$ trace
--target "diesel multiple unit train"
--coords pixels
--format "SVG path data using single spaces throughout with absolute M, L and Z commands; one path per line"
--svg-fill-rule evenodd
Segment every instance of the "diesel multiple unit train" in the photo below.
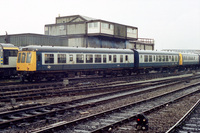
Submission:
M 172 72 L 176 70 L 196 69 L 200 68 L 200 55 L 196 54 L 190 54 L 173 52 L 159 51 L 145 51 L 141 50 L 121 49 L 97 48 L 88 48 L 66 47 L 40 46 L 27 46 L 20 49 L 12 44 L 5 43 L 0 43 L 0 58 L 1 56 L 0 70 L 1 78 L 19 75 L 22 79 L 31 81 L 35 81 L 43 79 L 52 80 L 59 80 L 66 77 L 73 76 L 77 74 L 97 74 L 105 76 L 108 75 L 113 75 L 115 76 L 119 74 L 124 75 L 130 75 L 133 73 L 147 73 L 150 71 L 161 71 Z
M 17 55 L 19 48 L 15 46 L 12 44 L 8 44 L 0 43 L 0 56 L 1 60 L 0 65 L 0 73 L 1 77 L 0 79 L 3 78 L 9 78 L 11 76 L 15 76 L 17 75 L 16 66 Z
M 145 51 L 141 50 L 121 49 L 97 48 L 88 48 L 66 47 L 44 46 L 26 46 L 21 49 L 18 53 L 16 69 L 19 75 L 21 75 L 22 79 L 32 81 L 38 81 L 42 79 L 53 80 L 59 80 L 63 78 L 68 77 L 75 74 L 99 74 L 104 76 L 109 75 L 117 75 L 119 74 L 126 75 L 134 73 L 140 73 L 152 71 L 170 71 L 192 69 L 196 69 L 200 68 L 200 55 L 196 54 L 190 54 L 173 52 L 157 51 Z

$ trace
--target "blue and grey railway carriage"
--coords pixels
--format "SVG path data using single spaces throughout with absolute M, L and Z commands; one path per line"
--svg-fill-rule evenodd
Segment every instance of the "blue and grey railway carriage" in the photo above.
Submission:
M 106 75 L 110 73 L 118 74 L 119 72 L 127 74 L 127 73 L 131 73 L 132 69 L 134 69 L 134 54 L 133 50 L 127 49 L 118 49 L 96 48 L 87 48 L 65 47 L 41 46 L 28 46 L 23 48 L 18 54 L 17 65 L 17 71 L 23 75 L 23 79 L 31 80 L 40 80 L 44 78 L 50 80 L 55 79 L 59 79 L 67 77 L 71 74 L 78 73 L 91 74 L 96 73 Z
M 182 55 L 182 61 L 183 59 L 182 64 L 182 65 L 184 68 L 185 69 L 195 69 L 199 68 L 199 62 L 200 64 L 199 58 L 200 58 L 198 54 L 184 53 L 180 54 Z
M 16 67 L 17 54 L 19 49 L 17 48 L 19 47 L 17 47 L 12 44 L 4 43 L 0 43 L 0 56 L 1 60 L 0 65 L 0 72 L 1 78 L 6 78 L 11 76 L 15 76 L 17 74 Z
M 179 53 L 174 52 L 156 51 L 149 51 L 139 50 L 135 50 L 134 52 L 135 62 L 135 66 L 138 72 L 144 72 L 148 73 L 148 72 L 153 70 L 156 71 L 174 71 L 180 64 L 181 66 L 181 61 L 179 57 Z

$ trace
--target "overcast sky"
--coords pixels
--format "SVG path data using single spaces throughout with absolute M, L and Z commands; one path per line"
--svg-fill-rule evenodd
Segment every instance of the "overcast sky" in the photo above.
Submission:
M 177 49 L 200 49 L 200 0 L 0 0 L 0 35 L 5 35 L 5 30 L 10 34 L 31 33 L 44 34 L 44 24 L 55 24 L 55 19 L 60 13 L 60 16 L 78 15 L 82 15 L 94 18 L 132 26 L 138 27 L 139 38 L 151 38 L 155 40 L 155 49 L 164 49 L 168 48 Z

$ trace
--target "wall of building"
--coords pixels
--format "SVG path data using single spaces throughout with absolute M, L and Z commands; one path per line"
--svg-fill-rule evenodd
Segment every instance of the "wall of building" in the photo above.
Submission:
M 67 34 L 67 31 L 66 24 L 60 24 L 58 25 L 50 25 L 45 27 L 45 35 L 50 35 L 57 36 L 60 35 L 58 36 L 65 35 Z
M 79 37 L 81 38 L 69 38 L 68 41 L 68 46 L 71 47 L 86 47 L 86 39 L 83 37 Z
M 84 24 L 71 24 L 67 25 L 67 35 L 73 35 L 82 34 L 86 34 L 86 25 Z
M 21 46 L 34 45 L 44 45 L 61 46 L 68 46 L 68 38 L 66 37 L 53 36 L 49 36 L 37 34 L 33 34 L 27 33 L 29 34 L 17 34 L 9 35 L 7 36 L 8 40 L 8 42 L 13 44 L 17 46 Z M 0 42 L 4 43 L 5 42 L 5 38 L 6 36 L 4 35 L 2 36 L 0 36 Z
M 102 36 L 110 35 L 116 37 L 114 38 L 131 39 L 137 39 L 138 37 L 138 29 L 133 27 L 130 27 L 122 25 L 110 23 L 102 21 L 98 20 L 100 21 L 90 22 L 88 22 L 87 27 L 87 34 L 90 35 L 94 34 L 98 34 Z
M 90 47 L 106 48 L 126 48 L 126 43 L 123 41 L 119 39 L 102 37 L 98 36 L 100 37 L 88 37 L 87 42 L 87 46 Z

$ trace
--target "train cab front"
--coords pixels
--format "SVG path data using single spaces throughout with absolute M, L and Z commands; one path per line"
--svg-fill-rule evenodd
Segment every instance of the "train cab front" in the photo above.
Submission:
M 20 51 L 19 53 L 18 51 L 17 62 L 16 69 L 17 69 L 19 76 L 25 78 L 25 79 L 30 76 L 30 74 L 34 72 L 35 70 L 36 72 L 36 52 L 34 51 Z

